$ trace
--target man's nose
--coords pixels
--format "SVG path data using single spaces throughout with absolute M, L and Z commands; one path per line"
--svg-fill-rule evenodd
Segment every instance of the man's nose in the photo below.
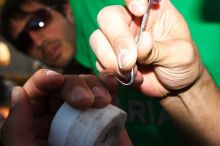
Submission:
M 32 40 L 34 45 L 39 46 L 41 46 L 45 39 L 45 37 L 43 33 L 41 32 L 29 31 L 29 35 Z

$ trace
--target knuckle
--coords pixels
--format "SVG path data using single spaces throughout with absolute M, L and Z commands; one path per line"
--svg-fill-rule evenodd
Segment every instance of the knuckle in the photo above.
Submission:
M 112 7 L 113 6 L 108 6 L 106 7 L 105 7 L 99 11 L 98 15 L 97 16 L 97 20 L 99 24 L 104 21 L 106 17 L 108 17 L 110 12 L 108 11 L 111 11 Z
M 124 14 L 125 10 L 123 6 L 117 5 L 118 6 L 113 5 L 115 6 L 109 6 L 105 7 L 102 9 L 100 11 L 97 16 L 97 21 L 100 27 L 107 25 L 108 27 L 109 23 L 110 22 L 111 22 L 117 18 L 119 18 L 117 17 L 122 15 L 120 14 Z
M 92 48 L 94 48 L 95 45 L 97 41 L 97 39 L 100 33 L 101 33 L 99 29 L 96 30 L 90 35 L 89 42 Z

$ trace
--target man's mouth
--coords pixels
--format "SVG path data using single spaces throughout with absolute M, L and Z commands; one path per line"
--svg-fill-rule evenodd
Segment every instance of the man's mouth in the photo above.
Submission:
M 45 47 L 44 52 L 44 57 L 46 61 L 54 62 L 59 59 L 59 58 L 61 54 L 61 43 L 59 41 L 55 41 L 55 42 L 50 43 Z

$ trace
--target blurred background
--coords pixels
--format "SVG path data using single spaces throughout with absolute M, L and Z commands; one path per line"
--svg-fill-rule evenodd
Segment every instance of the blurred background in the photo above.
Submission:
M 16 51 L 13 46 L 6 42 L 0 33 L 0 118 L 1 120 L 1 116 L 6 117 L 8 113 L 7 107 L 10 105 L 10 96 L 12 88 L 17 85 L 23 85 L 23 84 L 30 75 L 34 72 L 33 63 L 37 62 L 28 57 Z M 0 0 L 0 10 L 5 1 L 6 0 Z
M 12 46 L 6 42 L 0 34 L 0 50 L 1 58 L 0 60 L 3 60 L 4 58 L 4 63 L 0 65 L 0 74 L 9 75 L 29 75 L 33 72 L 32 68 L 33 60 L 30 58 L 26 56 L 25 56 L 19 52 L 16 51 L 13 46 Z M 5 0 L 0 0 L 0 10 L 2 6 L 3 5 Z M 4 50 L 6 51 L 1 51 Z M 1 10 L 0 12 L 1 14 Z

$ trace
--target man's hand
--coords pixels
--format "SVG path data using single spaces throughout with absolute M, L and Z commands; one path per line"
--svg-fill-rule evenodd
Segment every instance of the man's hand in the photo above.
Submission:
M 49 132 L 50 125 L 54 115 L 61 105 L 64 100 L 70 105 L 74 107 L 82 110 L 90 107 L 95 107 L 99 108 L 103 107 L 107 105 L 111 102 L 111 94 L 108 90 L 108 87 L 112 89 L 109 91 L 114 91 L 116 87 L 117 82 L 110 77 L 101 76 L 100 78 L 90 75 L 83 75 L 79 76 L 75 75 L 69 76 L 64 76 L 60 74 L 53 71 L 43 69 L 37 72 L 27 81 L 23 87 L 18 87 L 14 88 L 12 95 L 12 103 L 9 115 L 4 124 L 1 133 L 1 139 L 4 146 L 35 146 L 37 145 L 44 146 L 48 145 L 47 141 Z M 105 85 L 105 83 L 111 83 L 112 84 Z
M 135 79 L 134 83 L 140 91 L 146 95 L 161 97 L 160 103 L 174 121 L 181 131 L 183 139 L 187 141 L 187 145 L 192 145 L 213 146 L 220 145 L 219 139 L 220 139 L 219 133 L 220 127 L 215 123 L 220 123 L 220 118 L 219 114 L 220 110 L 220 92 L 207 71 L 201 62 L 198 51 L 191 37 L 187 24 L 182 16 L 174 7 L 169 0 L 162 0 L 157 4 L 153 4 L 151 8 L 147 25 L 138 42 L 136 42 L 139 31 L 142 18 L 139 16 L 143 16 L 146 11 L 147 2 L 143 0 L 126 0 L 127 8 L 120 6 L 110 6 L 101 10 L 98 16 L 98 21 L 100 29 L 95 31 L 91 36 L 90 43 L 98 59 L 97 66 L 100 71 L 106 70 L 110 70 L 120 77 L 129 79 L 130 72 L 133 68 L 135 72 Z
M 139 88 L 144 94 L 154 96 L 163 97 L 167 95 L 172 91 L 182 89 L 192 84 L 199 76 L 202 66 L 197 49 L 193 42 L 187 25 L 181 14 L 176 10 L 169 0 L 163 0 L 158 4 L 153 4 L 151 8 L 147 25 L 145 30 L 140 37 L 138 45 L 136 41 L 142 18 L 137 16 L 143 15 L 146 10 L 146 2 L 142 1 L 138 1 L 126 0 L 128 7 L 131 11 L 121 6 L 113 6 L 107 7 L 100 11 L 98 18 L 100 29 L 93 33 L 90 39 L 90 43 L 98 59 L 98 66 L 99 70 L 108 69 L 112 70 L 120 76 L 125 75 L 126 77 L 130 73 L 132 68 L 135 68 L 136 79 L 134 84 L 140 84 Z M 141 3 L 144 8 L 139 8 L 136 3 Z M 135 66 L 138 66 L 137 71 Z

